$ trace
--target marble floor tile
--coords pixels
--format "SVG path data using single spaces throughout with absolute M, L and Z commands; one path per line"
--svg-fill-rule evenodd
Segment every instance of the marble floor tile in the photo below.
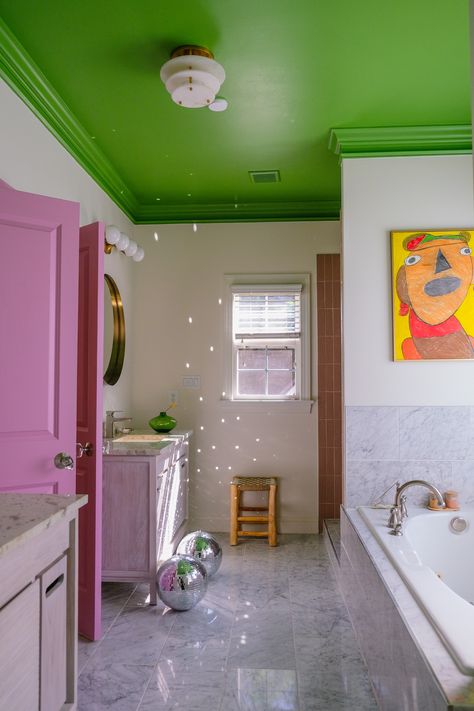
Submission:
M 246 619 L 244 613 L 237 618 L 233 628 L 229 647 L 228 668 L 245 668 L 290 669 L 295 668 L 295 652 L 291 619 L 288 605 L 286 612 L 266 611 L 257 610 L 257 614 L 251 615 Z
M 226 688 L 221 708 L 224 711 L 299 711 L 298 699 L 296 670 L 252 669 L 239 668 L 228 672 Z
M 79 636 L 78 641 L 78 674 L 80 674 L 90 659 L 94 654 L 97 650 L 97 649 L 101 641 L 95 642 L 91 641 Z
M 169 610 L 161 604 L 154 607 L 150 606 L 143 608 L 126 608 L 119 617 L 103 639 L 94 655 L 94 660 L 102 663 L 117 664 L 152 665 L 158 662 L 163 648 L 175 621 L 173 615 L 169 614 Z
M 310 674 L 298 672 L 298 684 L 300 708 L 303 711 L 377 711 L 377 705 L 365 671 L 361 669 L 361 675 L 349 677 L 337 672 L 333 672 Z
M 140 666 L 129 664 L 106 664 L 98 665 L 95 660 L 91 660 L 87 667 L 80 676 L 78 682 L 78 711 L 102 711 L 111 709 L 115 711 L 136 711 L 147 686 L 153 671 L 153 666 Z
M 172 661 L 165 661 L 159 663 L 155 669 L 139 707 L 139 711 L 173 711 L 177 709 L 193 711 L 219 711 L 224 693 L 226 680 L 225 673 L 206 669 L 188 670 L 184 671 L 180 668 L 175 668 Z
M 104 637 L 97 643 L 79 642 L 79 711 L 172 711 L 313 711 L 372 711 L 376 708 L 367 676 L 322 538 L 315 535 L 281 535 L 275 549 L 262 540 L 247 540 L 234 547 L 229 546 L 227 534 L 220 537 L 223 551 L 222 565 L 216 575 L 209 579 L 206 595 L 194 609 L 184 612 L 173 611 L 161 604 L 151 608 L 148 603 L 149 587 L 145 584 L 103 584 Z

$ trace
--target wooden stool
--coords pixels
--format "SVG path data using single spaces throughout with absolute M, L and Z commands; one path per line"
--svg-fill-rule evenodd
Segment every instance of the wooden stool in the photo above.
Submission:
M 234 476 L 230 486 L 231 492 L 231 504 L 230 545 L 237 545 L 239 537 L 253 536 L 260 537 L 267 537 L 270 546 L 277 546 L 276 517 L 276 503 L 277 479 L 273 477 Z M 251 506 L 243 505 L 241 495 L 244 491 L 268 491 L 268 506 Z M 241 525 L 247 523 L 268 523 L 268 531 L 254 531 L 242 530 Z M 241 515 L 241 511 L 266 511 L 267 515 Z

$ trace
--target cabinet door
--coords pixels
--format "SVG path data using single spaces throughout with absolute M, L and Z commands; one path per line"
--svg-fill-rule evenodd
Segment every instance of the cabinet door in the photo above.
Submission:
M 125 579 L 128 572 L 131 580 L 134 573 L 148 576 L 150 567 L 150 480 L 153 484 L 153 492 L 155 497 L 155 482 L 150 471 L 150 462 L 131 457 L 116 458 L 113 462 L 112 457 L 104 459 L 103 472 L 103 504 L 102 571 L 104 576 L 118 576 L 123 572 Z
M 173 471 L 173 498 L 174 506 L 173 511 L 170 512 L 172 516 L 172 522 L 171 537 L 174 538 L 187 517 L 187 457 L 183 456 L 175 463 Z
M 66 701 L 67 675 L 67 557 L 66 555 L 42 574 L 41 579 L 41 670 L 40 683 L 41 705 L 42 711 L 59 711 Z
M 0 610 L 0 709 L 11 711 L 34 711 L 39 709 L 39 641 L 40 619 L 40 603 L 39 582 L 35 581 Z

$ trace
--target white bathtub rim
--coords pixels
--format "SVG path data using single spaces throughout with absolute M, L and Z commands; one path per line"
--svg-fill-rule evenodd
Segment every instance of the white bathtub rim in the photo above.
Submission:
M 384 510 L 367 507 L 358 507 L 358 511 L 371 532 L 405 582 L 408 588 L 427 617 L 460 670 L 465 674 L 474 676 L 474 607 L 451 589 L 438 577 L 432 569 L 416 561 L 411 545 L 405 537 L 397 537 L 390 535 L 387 525 L 388 513 Z M 432 512 L 416 507 L 409 507 L 409 517 L 429 515 L 452 516 L 454 512 Z M 464 515 L 474 517 L 474 507 L 465 507 L 455 515 Z

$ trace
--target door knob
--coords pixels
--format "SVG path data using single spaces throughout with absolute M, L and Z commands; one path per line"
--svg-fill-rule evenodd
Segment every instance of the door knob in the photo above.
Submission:
M 65 469 L 72 470 L 74 467 L 74 461 L 72 457 L 68 454 L 64 452 L 60 452 L 55 456 L 54 460 L 54 464 L 56 468 L 61 469 Z
M 84 454 L 87 456 L 92 456 L 93 452 L 93 444 L 90 442 L 86 442 L 85 446 L 81 443 L 76 443 L 77 449 L 77 458 L 81 458 Z

